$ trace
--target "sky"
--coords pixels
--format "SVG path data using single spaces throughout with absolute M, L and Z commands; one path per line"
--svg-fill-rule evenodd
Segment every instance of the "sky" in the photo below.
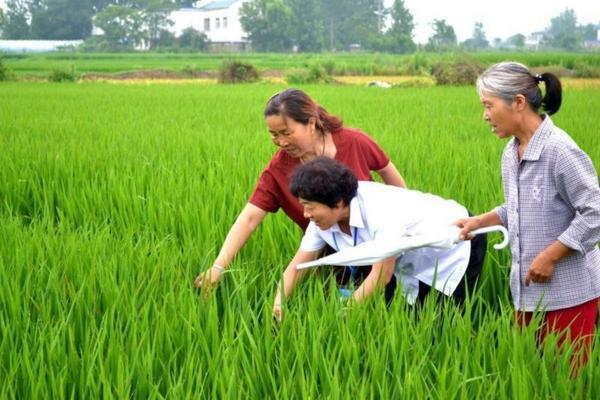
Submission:
M 414 40 L 418 43 L 426 43 L 433 32 L 429 24 L 435 19 L 445 19 L 448 24 L 452 25 L 456 33 L 458 41 L 463 41 L 472 36 L 473 29 L 476 22 L 482 22 L 487 39 L 491 42 L 496 36 L 505 39 L 517 33 L 521 33 L 526 36 L 532 32 L 543 30 L 550 25 L 550 20 L 561 13 L 567 8 L 574 9 L 578 24 L 584 25 L 589 23 L 600 24 L 600 0 L 498 0 L 494 1 L 484 0 L 479 1 L 469 0 L 404 0 L 405 5 L 413 15 L 416 24 Z M 385 0 L 385 4 L 389 6 L 393 5 L 393 0 Z

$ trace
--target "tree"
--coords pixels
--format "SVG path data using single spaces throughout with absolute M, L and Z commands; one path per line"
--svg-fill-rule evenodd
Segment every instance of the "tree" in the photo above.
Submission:
M 128 6 L 110 5 L 97 14 L 95 20 L 95 24 L 104 31 L 104 39 L 108 45 L 115 49 L 133 49 L 135 46 L 142 45 L 144 39 L 143 26 L 144 22 L 143 17 L 139 11 Z
M 28 21 L 30 17 L 29 5 L 26 0 L 6 0 L 7 11 L 4 17 L 3 25 L 1 27 L 3 39 L 28 39 L 30 36 L 30 27 Z
M 88 37 L 91 33 L 94 10 L 92 0 L 44 0 L 37 3 L 31 14 L 31 34 L 33 38 L 44 39 L 61 39 L 74 40 Z
M 389 42 L 390 46 L 388 50 L 395 53 L 407 53 L 415 51 L 416 46 L 413 40 L 414 22 L 413 17 L 409 10 L 406 8 L 403 0 L 395 0 L 391 10 L 392 24 L 391 28 L 386 34 L 389 38 Z
M 456 35 L 454 29 L 451 25 L 448 25 L 444 19 L 436 19 L 431 23 L 434 33 L 429 39 L 428 43 L 426 47 L 429 50 L 447 50 L 456 47 L 457 42 Z
M 244 3 L 240 9 L 240 22 L 244 30 L 248 33 L 248 37 L 255 49 L 259 51 L 289 51 L 292 46 L 292 27 L 295 22 L 292 17 L 292 10 L 281 0 L 255 0 L 250 2 Z
M 343 21 L 348 19 L 352 13 L 352 0 L 321 0 L 322 6 L 322 11 L 325 41 L 330 51 L 333 51 L 338 48 L 345 47 L 345 39 L 341 28 Z
M 385 17 L 385 10 L 382 0 L 321 0 L 322 4 L 323 22 L 323 29 L 326 43 L 331 51 L 337 48 L 346 48 L 351 44 L 356 44 L 367 45 L 375 39 L 381 38 L 383 25 L 382 21 Z
M 475 25 L 473 32 L 472 37 L 468 39 L 463 42 L 463 46 L 466 48 L 475 50 L 489 47 L 489 43 L 486 37 L 485 33 L 483 29 L 483 24 L 478 21 Z
M 2 36 L 2 30 L 5 24 L 6 18 L 4 14 L 4 13 L 3 9 L 0 8 L 0 39 Z
M 184 29 L 178 39 L 179 47 L 183 49 L 190 50 L 194 50 L 205 51 L 208 47 L 208 43 L 209 43 L 207 35 L 204 33 L 196 30 L 191 27 L 187 27 L 189 28 Z
M 578 34 L 576 14 L 573 9 L 568 9 L 568 8 L 559 15 L 551 19 L 551 25 L 548 31 L 549 36 L 548 41 L 549 45 L 556 48 L 561 48 L 569 50 L 574 50 L 580 46 L 580 38 Z
M 291 30 L 292 40 L 297 47 L 299 52 L 318 52 L 322 50 L 324 44 L 322 16 L 321 13 L 321 0 L 286 0 L 286 3 L 289 7 L 292 13 L 292 17 L 295 22 Z
M 155 49 L 159 43 L 161 32 L 165 31 L 174 24 L 168 17 L 172 10 L 176 8 L 176 6 L 174 2 L 170 0 L 144 0 L 140 5 L 143 10 L 142 13 L 142 18 L 144 22 L 144 38 L 148 44 L 150 49 Z
M 598 39 L 596 26 L 592 23 L 583 26 L 579 26 L 578 31 L 579 29 L 579 34 L 583 41 L 594 41 Z
M 524 48 L 525 46 L 525 35 L 519 33 L 512 36 L 507 39 L 507 43 L 517 48 Z
M 403 0 L 395 0 L 391 10 L 392 22 L 391 32 L 402 35 L 406 35 L 412 38 L 415 26 L 414 22 L 413 17 L 409 10 L 406 8 Z
M 379 14 L 383 10 L 379 0 L 346 0 L 349 4 L 349 9 L 350 13 L 348 17 L 342 21 L 338 21 L 338 35 L 339 41 L 344 48 L 351 44 L 367 44 L 370 38 L 380 36 L 382 27 Z

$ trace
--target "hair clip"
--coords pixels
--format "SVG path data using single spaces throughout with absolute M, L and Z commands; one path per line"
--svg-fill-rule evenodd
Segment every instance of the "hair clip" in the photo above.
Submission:
M 538 84 L 542 81 L 543 81 L 543 79 L 542 75 L 538 74 L 537 73 L 534 77 L 534 78 Z

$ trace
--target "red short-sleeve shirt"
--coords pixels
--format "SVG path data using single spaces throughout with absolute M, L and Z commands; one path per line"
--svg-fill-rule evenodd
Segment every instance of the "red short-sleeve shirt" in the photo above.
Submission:
M 252 195 L 249 200 L 250 203 L 268 212 L 275 212 L 280 208 L 298 225 L 305 231 L 309 221 L 303 217 L 303 209 L 301 205 L 288 189 L 292 173 L 296 167 L 300 164 L 300 160 L 292 157 L 280 149 L 274 156 L 263 172 Z M 362 132 L 351 128 L 343 128 L 331 134 L 336 148 L 336 154 L 335 159 L 343 163 L 350 168 L 359 180 L 372 180 L 370 172 L 382 169 L 388 165 L 389 158 L 374 140 Z

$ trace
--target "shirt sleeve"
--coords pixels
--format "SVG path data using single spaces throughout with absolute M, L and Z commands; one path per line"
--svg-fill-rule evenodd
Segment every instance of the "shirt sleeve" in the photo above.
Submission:
M 321 236 L 318 231 L 318 229 L 314 223 L 310 222 L 307 228 L 300 245 L 300 250 L 310 252 L 319 250 L 326 246 L 326 242 Z
M 280 207 L 280 202 L 277 195 L 278 187 L 275 179 L 267 167 L 263 172 L 260 177 L 256 187 L 249 200 L 250 203 L 265 211 L 274 213 L 277 212 Z
M 371 137 L 366 134 L 361 133 L 360 146 L 364 156 L 366 158 L 370 171 L 376 171 L 380 170 L 384 168 L 389 164 L 390 160 L 386 153 L 382 149 Z
M 508 225 L 508 221 L 507 210 L 506 204 L 503 204 L 493 209 L 493 211 L 494 211 L 498 216 L 501 221 L 501 224 L 505 227 L 509 226 Z
M 593 249 L 600 240 L 600 190 L 597 175 L 592 162 L 585 152 L 576 147 L 568 147 L 559 153 L 555 163 L 554 173 L 557 189 L 560 195 L 575 211 L 575 216 L 566 230 L 559 236 L 558 240 L 568 247 L 585 254 Z

